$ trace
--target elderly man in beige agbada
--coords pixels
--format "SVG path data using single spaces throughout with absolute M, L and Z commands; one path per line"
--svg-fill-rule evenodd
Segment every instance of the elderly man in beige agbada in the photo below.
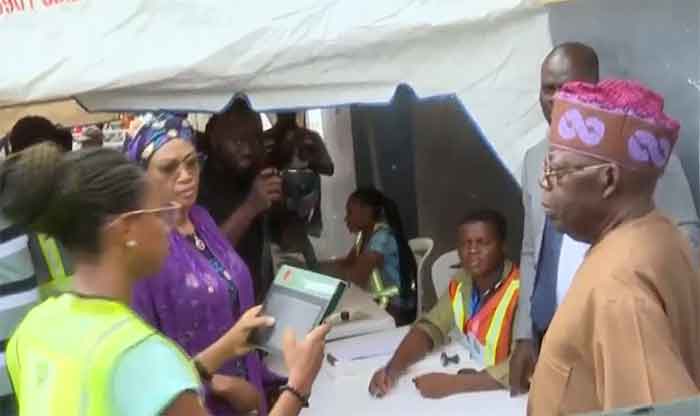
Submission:
M 556 96 L 550 131 L 550 147 L 541 181 L 544 208 L 551 221 L 574 239 L 592 244 L 546 334 L 532 381 L 528 407 L 528 415 L 543 416 L 606 410 L 675 400 L 698 394 L 700 370 L 700 280 L 689 245 L 671 221 L 656 211 L 652 198 L 657 179 L 662 174 L 678 136 L 679 124 L 663 113 L 663 97 L 632 81 L 602 81 L 597 85 L 570 82 Z

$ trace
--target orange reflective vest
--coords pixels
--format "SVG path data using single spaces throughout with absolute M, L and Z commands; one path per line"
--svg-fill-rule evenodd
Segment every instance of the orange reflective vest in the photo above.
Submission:
M 499 285 L 495 292 L 477 312 L 474 316 L 468 316 L 461 290 L 462 283 L 458 280 L 452 280 L 449 285 L 449 290 L 456 327 L 465 334 L 468 348 L 472 359 L 482 365 L 488 367 L 498 364 L 508 357 L 510 349 L 512 326 L 519 295 L 519 269 L 513 265 L 511 271 L 504 281 Z

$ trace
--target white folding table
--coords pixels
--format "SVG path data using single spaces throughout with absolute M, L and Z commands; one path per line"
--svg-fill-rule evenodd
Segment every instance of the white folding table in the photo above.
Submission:
M 329 341 L 352 337 L 389 330 L 395 328 L 395 322 L 391 315 L 377 305 L 368 293 L 356 285 L 352 285 L 346 289 L 335 311 L 352 310 L 360 311 L 368 315 L 367 319 L 351 321 L 334 326 L 327 338 Z
M 449 372 L 454 373 L 461 368 L 475 367 L 462 347 L 455 343 L 431 354 L 403 375 L 394 389 L 384 399 L 373 398 L 368 392 L 369 381 L 375 370 L 384 365 L 407 332 L 408 326 L 327 343 L 326 351 L 339 360 L 332 367 L 326 359 L 315 383 L 309 408 L 302 411 L 303 416 L 399 415 L 403 416 L 420 415 L 458 415 L 521 416 L 526 413 L 526 396 L 511 398 L 507 390 L 461 394 L 437 400 L 422 398 L 412 382 L 413 377 L 430 372 Z M 460 364 L 444 368 L 440 361 L 440 355 L 443 350 L 450 355 L 459 354 Z M 269 364 L 276 370 L 282 370 L 280 361 L 272 360 Z

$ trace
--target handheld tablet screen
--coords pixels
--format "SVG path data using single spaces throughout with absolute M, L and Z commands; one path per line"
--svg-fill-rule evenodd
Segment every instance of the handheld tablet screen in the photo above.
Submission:
M 286 329 L 292 329 L 298 340 L 302 338 L 313 329 L 314 325 L 320 320 L 323 309 L 321 305 L 314 304 L 287 293 L 286 291 L 275 288 L 269 294 L 265 303 L 264 314 L 275 317 L 276 322 L 274 327 L 260 331 L 255 342 L 264 349 L 276 353 L 281 352 L 283 343 L 283 337 Z
M 285 265 L 281 267 L 266 297 L 264 304 L 263 313 L 276 319 L 275 327 L 257 330 L 253 334 L 252 339 L 253 345 L 265 351 L 275 354 L 281 354 L 283 345 L 283 339 L 286 329 L 292 329 L 298 339 L 304 337 L 329 314 L 333 312 L 343 293 L 345 285 L 342 281 L 309 271 Z

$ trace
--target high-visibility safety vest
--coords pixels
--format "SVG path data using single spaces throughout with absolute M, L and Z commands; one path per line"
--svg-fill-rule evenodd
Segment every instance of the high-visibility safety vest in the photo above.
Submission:
M 64 293 L 70 290 L 70 278 L 73 273 L 73 267 L 72 262 L 62 246 L 58 242 L 55 238 L 42 234 L 35 234 L 30 237 L 29 247 L 32 253 L 32 257 L 41 296 L 44 299 Z
M 386 308 L 392 298 L 399 295 L 400 291 L 398 285 L 385 285 L 381 272 L 375 267 L 371 272 L 369 282 L 369 291 L 376 303 L 382 308 Z M 355 252 L 358 256 L 361 254 L 363 246 L 363 232 L 358 233 L 355 245 Z M 374 226 L 373 234 L 384 228 L 389 228 L 387 224 L 379 223 Z
M 126 306 L 118 302 L 104 299 L 84 298 L 71 294 L 64 294 L 58 297 L 49 299 L 32 310 L 20 325 L 8 344 L 6 358 L 11 380 L 18 400 L 20 416 L 111 416 L 110 383 L 113 370 L 120 357 L 125 351 L 154 334 L 156 330 L 143 321 Z M 194 370 L 183 352 L 182 357 L 183 363 Z
M 483 366 L 488 367 L 498 364 L 508 357 L 510 348 L 512 324 L 518 300 L 520 287 L 519 272 L 516 266 L 512 266 L 510 273 L 486 302 L 472 317 L 465 312 L 465 304 L 462 294 L 462 282 L 456 279 L 451 281 L 449 285 L 449 290 L 456 327 L 465 335 L 471 358 Z M 471 290 L 477 290 L 474 286 Z

